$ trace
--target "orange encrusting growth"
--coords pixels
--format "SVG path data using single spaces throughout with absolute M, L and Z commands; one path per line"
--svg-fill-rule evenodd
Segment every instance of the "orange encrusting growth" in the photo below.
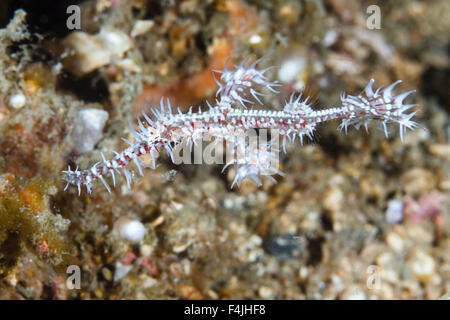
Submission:
M 35 214 L 36 214 L 41 211 L 44 210 L 44 205 L 42 197 L 33 187 L 27 186 L 25 187 L 19 191 L 19 194 L 30 213 Z
M 181 108 L 190 106 L 198 101 L 210 95 L 217 89 L 217 85 L 214 79 L 211 75 L 211 70 L 223 70 L 227 61 L 234 53 L 234 49 L 233 44 L 237 37 L 253 34 L 256 30 L 260 22 L 260 19 L 257 10 L 253 7 L 246 4 L 239 0 L 231 0 L 220 3 L 219 1 L 220 11 L 224 11 L 229 13 L 229 19 L 231 28 L 224 31 L 224 35 L 222 39 L 216 39 L 211 47 L 213 51 L 210 62 L 202 71 L 185 78 L 179 79 L 173 83 L 166 86 L 152 85 L 145 87 L 137 102 L 137 106 L 135 110 L 136 115 L 149 106 L 153 104 L 158 103 L 161 97 L 165 97 Z M 228 63 L 232 63 L 231 58 Z
M 198 100 L 203 98 L 213 92 L 217 89 L 217 85 L 210 73 L 212 69 L 223 69 L 227 60 L 231 55 L 233 50 L 232 46 L 227 41 L 221 41 L 216 45 L 214 55 L 213 55 L 209 64 L 204 70 L 189 77 L 177 81 L 171 85 L 163 87 L 155 85 L 152 85 L 145 88 L 138 100 L 136 111 L 136 115 L 153 103 L 159 103 L 161 97 L 168 97 L 175 105 L 184 106 L 189 106 Z

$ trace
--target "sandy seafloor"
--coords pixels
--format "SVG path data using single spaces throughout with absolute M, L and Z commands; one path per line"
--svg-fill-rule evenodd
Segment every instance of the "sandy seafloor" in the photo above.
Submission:
M 205 1 L 101 0 L 79 2 L 81 30 L 68 30 L 66 8 L 75 1 L 3 1 L 0 5 L 0 245 L 0 299 L 424 299 L 445 298 L 450 291 L 450 182 L 449 63 L 450 3 L 445 0 L 423 1 L 366 1 L 322 0 L 286 1 L 231 0 Z M 331 122 L 318 128 L 314 139 L 301 146 L 298 141 L 281 156 L 281 170 L 287 174 L 275 184 L 264 178 L 262 188 L 247 180 L 239 188 L 229 189 L 234 178 L 233 168 L 221 174 L 221 165 L 173 165 L 166 155 L 159 156 L 157 169 L 144 169 L 144 177 L 137 176 L 130 191 L 123 178 L 111 194 L 99 183 L 90 196 L 71 187 L 65 192 L 61 172 L 69 166 L 85 169 L 101 159 L 100 151 L 108 157 L 127 146 L 120 138 L 131 138 L 128 121 L 158 105 L 162 95 L 184 110 L 215 99 L 216 86 L 210 70 L 222 68 L 229 57 L 236 64 L 246 57 L 265 57 L 260 66 L 281 66 L 268 73 L 269 79 L 281 81 L 280 93 L 265 96 L 263 108 L 279 109 L 294 90 L 305 90 L 315 97 L 315 107 L 337 106 L 342 91 L 357 95 L 372 77 L 383 87 L 400 78 L 399 92 L 417 89 L 407 100 L 418 105 L 415 120 L 425 128 L 408 131 L 402 144 L 396 127 L 390 127 L 389 138 L 372 126 L 369 131 L 350 129 L 347 136 L 337 129 L 339 122 Z M 380 9 L 380 29 L 369 29 L 367 8 L 375 3 Z M 97 110 L 94 128 L 86 129 L 81 111 Z M 123 229 L 132 222 L 144 235 L 135 242 Z M 79 270 L 80 282 L 67 282 L 71 270 Z

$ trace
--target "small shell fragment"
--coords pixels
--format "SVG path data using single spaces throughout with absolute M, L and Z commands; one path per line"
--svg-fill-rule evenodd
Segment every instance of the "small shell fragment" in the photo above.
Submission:
M 134 37 L 141 35 L 145 33 L 151 29 L 154 25 L 154 21 L 152 20 L 138 20 L 133 27 L 132 31 L 131 32 L 131 36 Z

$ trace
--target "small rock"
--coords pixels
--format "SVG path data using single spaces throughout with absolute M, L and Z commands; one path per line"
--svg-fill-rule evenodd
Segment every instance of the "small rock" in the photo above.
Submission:
M 143 245 L 139 247 L 141 256 L 147 257 L 151 255 L 153 251 L 153 247 L 150 245 Z
M 420 282 L 425 283 L 432 279 L 435 272 L 435 262 L 433 258 L 422 250 L 416 250 L 413 254 L 409 260 L 409 265 L 413 273 Z
M 304 252 L 306 248 L 306 244 L 304 239 L 290 234 L 284 234 L 276 236 L 265 239 L 264 244 L 265 249 L 271 254 L 281 259 L 291 259 L 300 257 Z
M 164 223 L 165 221 L 165 217 L 162 215 L 158 216 L 155 220 L 154 219 L 151 223 L 153 227 L 156 227 Z
M 191 243 L 189 242 L 185 243 L 183 243 L 175 244 L 172 249 L 173 252 L 178 254 L 179 253 L 183 252 L 184 251 L 189 247 Z
M 384 269 L 390 268 L 393 264 L 395 260 L 395 255 L 392 253 L 388 251 L 387 251 L 379 254 L 376 258 L 376 264 Z
M 127 218 L 119 218 L 114 225 L 114 229 L 115 229 L 119 232 L 120 236 L 132 242 L 138 242 L 142 240 L 146 233 L 145 227 L 140 221 Z
M 178 288 L 178 290 L 183 299 L 195 300 L 202 299 L 203 297 L 202 293 L 197 289 L 193 286 L 185 285 L 180 285 Z
M 403 204 L 401 201 L 397 200 L 391 200 L 388 205 L 388 207 L 386 211 L 386 221 L 390 224 L 397 224 L 401 222 L 403 218 Z
M 362 289 L 356 286 L 351 286 L 343 292 L 340 296 L 341 299 L 344 300 L 366 300 L 366 295 Z
M 260 35 L 256 34 L 254 35 L 252 35 L 249 39 L 249 43 L 253 45 L 255 45 L 261 43 L 262 39 L 262 37 Z
M 333 45 L 337 40 L 339 36 L 338 32 L 336 30 L 332 29 L 328 30 L 327 30 L 322 40 L 322 44 L 326 47 L 329 47 Z
M 135 73 L 141 73 L 142 71 L 142 70 L 132 59 L 126 58 L 117 62 L 117 65 L 124 70 L 127 71 Z
M 409 223 L 405 229 L 407 238 L 411 241 L 416 245 L 432 246 L 432 244 L 434 240 L 434 233 L 433 229 L 429 227 L 429 225 L 421 223 Z
M 450 144 L 432 144 L 429 148 L 430 153 L 436 156 L 442 157 L 442 158 L 446 159 L 450 159 Z
M 332 274 L 331 277 L 331 282 L 334 287 L 334 289 L 338 292 L 340 292 L 344 290 L 345 288 L 345 286 L 343 282 L 341 277 L 340 277 L 336 274 Z
M 281 6 L 278 13 L 279 17 L 284 21 L 290 24 L 293 24 L 297 22 L 301 15 L 302 11 L 302 7 L 301 2 L 293 2 L 291 3 L 287 3 Z
M 402 237 L 395 232 L 390 232 L 386 237 L 386 242 L 388 246 L 394 250 L 394 251 L 399 253 L 403 251 L 404 245 L 404 243 Z
M 297 279 L 300 281 L 306 281 L 308 277 L 309 273 L 309 271 L 307 267 L 305 266 L 301 266 L 298 272 Z
M 108 268 L 107 267 L 103 267 L 101 270 L 103 276 L 107 281 L 111 281 L 113 279 L 113 275 L 112 271 Z
M 307 63 L 307 58 L 301 57 L 297 57 L 285 60 L 280 67 L 278 73 L 278 77 L 281 82 L 288 83 L 294 83 L 295 90 L 299 90 L 303 88 L 305 84 L 306 77 Z
M 23 94 L 19 93 L 20 94 L 16 94 L 10 97 L 9 102 L 10 106 L 15 109 L 19 109 L 26 105 L 26 98 Z
M 132 31 L 131 32 L 131 36 L 134 37 L 141 35 L 145 33 L 151 29 L 154 25 L 155 24 L 153 20 L 138 20 L 133 27 Z
M 381 299 L 388 300 L 390 300 L 395 299 L 394 290 L 391 284 L 384 282 L 382 282 L 380 287 L 381 287 L 379 291 L 377 292 Z
M 144 289 L 152 287 L 158 284 L 158 280 L 152 277 L 148 276 L 144 274 L 142 274 L 139 278 L 141 284 L 140 287 L 144 288 Z
M 269 287 L 265 286 L 261 286 L 258 290 L 258 295 L 263 299 L 269 299 L 273 298 L 273 290 Z
M 404 173 L 401 178 L 405 192 L 409 194 L 416 195 L 425 193 L 435 188 L 436 184 L 436 180 L 434 175 L 430 172 L 422 168 L 413 168 Z
M 359 182 L 359 186 L 364 195 L 378 199 L 383 197 L 385 190 L 383 186 L 381 185 L 380 181 L 380 177 L 376 176 L 373 172 L 369 172 L 368 174 L 362 176 Z
M 362 69 L 361 63 L 355 59 L 349 58 L 347 55 L 335 53 L 330 53 L 327 58 L 325 62 L 326 66 L 331 69 L 335 73 L 339 75 L 345 74 L 350 75 L 356 75 L 360 73 Z
M 115 282 L 125 277 L 133 267 L 132 265 L 123 265 L 122 263 L 118 262 L 117 262 L 115 266 L 114 281 Z
M 323 195 L 323 201 L 322 199 L 323 207 L 326 209 L 332 212 L 341 209 L 344 201 L 344 195 L 340 188 L 330 188 L 325 191 Z
M 444 191 L 450 191 L 450 179 L 444 179 L 446 180 L 442 180 L 439 184 L 439 188 Z
M 66 50 L 66 55 L 63 59 L 63 63 L 66 68 L 74 74 L 79 77 L 89 73 L 98 68 L 110 63 L 112 58 L 116 56 L 120 58 L 131 48 L 132 44 L 127 35 L 120 31 L 114 30 L 101 29 L 99 33 L 95 35 L 91 35 L 81 31 L 70 33 L 63 41 L 63 45 Z
M 90 108 L 88 109 L 84 109 L 79 111 L 76 118 L 75 123 L 75 128 L 73 133 L 73 137 L 75 144 L 75 148 L 77 152 L 82 153 L 92 151 L 97 142 L 102 138 L 102 132 L 105 124 L 109 117 L 109 115 L 106 111 L 98 109 Z

